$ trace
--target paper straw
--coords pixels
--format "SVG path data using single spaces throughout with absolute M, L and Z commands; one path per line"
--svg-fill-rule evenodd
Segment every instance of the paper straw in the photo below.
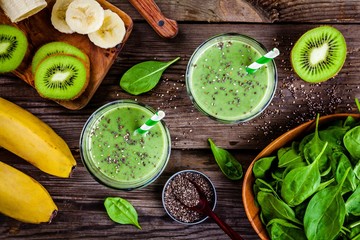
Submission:
M 255 72 L 261 67 L 265 64 L 269 62 L 280 54 L 280 51 L 276 48 L 274 48 L 274 49 L 270 51 L 260 58 L 253 63 L 246 67 L 246 71 L 250 74 Z
M 136 132 L 141 134 L 145 134 L 146 133 L 156 124 L 162 119 L 165 117 L 165 113 L 163 111 L 159 111 L 155 114 L 148 120 L 139 128 L 134 132 Z

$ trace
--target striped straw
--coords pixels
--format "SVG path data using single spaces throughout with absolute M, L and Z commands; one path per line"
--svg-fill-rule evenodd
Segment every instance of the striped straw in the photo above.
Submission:
M 156 113 L 148 120 L 139 128 L 134 132 L 136 132 L 141 134 L 145 134 L 146 133 L 157 123 L 162 119 L 165 117 L 165 113 L 163 111 L 159 111 Z
M 247 73 L 249 73 L 250 74 L 255 72 L 261 67 L 265 64 L 269 62 L 280 54 L 280 51 L 276 48 L 274 48 L 274 49 L 270 51 L 260 58 L 253 63 L 251 64 L 247 67 L 246 68 Z

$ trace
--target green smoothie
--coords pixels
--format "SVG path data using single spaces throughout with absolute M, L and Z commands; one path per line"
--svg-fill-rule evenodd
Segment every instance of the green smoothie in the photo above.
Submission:
M 135 102 L 129 101 L 119 101 L 108 104 L 101 108 L 90 117 L 83 130 L 81 138 L 81 154 L 84 162 L 88 169 L 96 179 L 108 186 L 121 189 L 132 189 L 142 187 L 155 180 L 165 167 L 170 154 L 170 141 L 169 134 L 165 126 L 160 122 L 155 125 L 145 134 L 140 134 L 134 131 L 155 114 L 153 111 Z
M 250 74 L 246 73 L 246 67 L 268 52 L 261 45 L 251 38 L 241 35 L 229 34 L 214 37 L 202 44 L 194 53 L 189 62 L 186 75 L 187 89 L 192 100 L 201 111 L 213 118 L 222 122 L 230 123 L 250 120 L 262 112 L 270 102 L 275 92 L 277 80 L 276 69 L 275 65 L 273 61 L 267 64 L 254 73 Z

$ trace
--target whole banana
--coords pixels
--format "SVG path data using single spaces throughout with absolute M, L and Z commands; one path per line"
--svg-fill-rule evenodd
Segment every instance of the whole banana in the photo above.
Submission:
M 53 129 L 31 113 L 15 104 L 0 97 L 0 146 L 1 146 L 29 162 L 43 171 L 49 174 L 60 177 L 68 178 L 76 165 L 76 161 L 73 156 L 67 144 L 60 136 L 55 133 Z
M 52 218 L 55 217 L 58 209 L 46 189 L 38 182 L 29 176 L 14 168 L 0 161 L 0 212 L 10 217 L 26 223 L 34 223 L 36 224 L 46 222 L 51 222 Z

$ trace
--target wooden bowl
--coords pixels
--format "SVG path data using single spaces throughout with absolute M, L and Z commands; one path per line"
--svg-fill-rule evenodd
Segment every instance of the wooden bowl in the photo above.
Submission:
M 259 153 L 256 157 L 252 162 L 246 172 L 243 183 L 242 193 L 242 197 L 245 211 L 248 218 L 252 226 L 261 239 L 265 240 L 269 239 L 266 228 L 262 223 L 260 219 L 260 209 L 256 206 L 255 201 L 255 197 L 253 191 L 253 187 L 255 180 L 252 169 L 255 163 L 258 159 L 272 155 L 276 153 L 276 151 L 282 147 L 289 145 L 294 140 L 311 132 L 315 130 L 315 120 L 311 120 L 311 121 L 304 123 L 293 129 L 285 133 L 273 141 Z M 351 116 L 357 119 L 360 119 L 360 114 L 351 114 L 342 113 L 338 114 L 334 114 L 321 117 L 320 116 L 319 125 L 339 119 L 344 119 L 348 116 Z

